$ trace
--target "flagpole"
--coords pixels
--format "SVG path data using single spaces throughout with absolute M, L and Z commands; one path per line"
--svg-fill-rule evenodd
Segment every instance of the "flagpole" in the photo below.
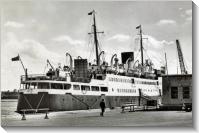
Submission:
M 21 63 L 25 73 L 25 79 L 29 78 L 28 77 L 27 70 L 27 67 L 26 69 L 22 61 L 20 56 L 18 54 L 19 58 L 19 59 Z
M 25 68 L 20 56 L 18 54 L 19 58 L 19 59 L 25 72 L 26 72 L 26 68 Z

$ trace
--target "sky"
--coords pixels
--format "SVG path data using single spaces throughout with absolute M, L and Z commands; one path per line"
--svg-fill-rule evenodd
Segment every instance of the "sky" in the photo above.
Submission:
M 69 65 L 69 59 L 64 55 L 69 52 L 73 58 L 73 59 L 80 55 L 83 58 L 87 58 L 90 62 L 94 62 L 95 54 L 92 36 L 87 34 L 91 31 L 92 17 L 87 14 L 94 9 L 96 12 L 96 22 L 98 31 L 104 31 L 104 34 L 98 34 L 100 49 L 105 51 L 104 59 L 109 63 L 112 55 L 116 53 L 121 62 L 120 56 L 121 52 L 134 51 L 135 60 L 140 59 L 138 35 L 138 31 L 135 27 L 141 24 L 142 26 L 144 41 L 143 45 L 144 49 L 144 59 L 149 58 L 153 61 L 155 69 L 165 65 L 165 52 L 167 56 L 168 73 L 173 74 L 180 73 L 175 39 L 179 39 L 185 62 L 188 73 L 192 73 L 192 2 L 175 2 L 171 1 L 163 2 L 150 2 L 144 1 L 138 2 L 134 1 L 122 2 L 88 2 L 42 1 L 38 2 L 28 1 L 16 1 L 14 2 L 2 2 L 1 9 L 1 90 L 8 90 L 19 89 L 20 85 L 20 75 L 24 75 L 24 71 L 20 63 L 21 62 L 12 62 L 11 59 L 19 54 L 29 74 L 44 74 L 46 71 L 46 60 L 49 59 L 53 66 L 64 65 Z

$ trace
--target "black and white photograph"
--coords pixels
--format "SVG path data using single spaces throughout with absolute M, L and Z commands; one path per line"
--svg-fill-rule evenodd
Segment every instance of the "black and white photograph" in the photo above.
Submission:
M 192 41 L 192 1 L 63 1 L 59 0 L 39 1 L 28 0 L 30 1 L 17 0 L 15 1 L 5 1 L 1 2 L 1 114 L 1 125 L 3 128 L 12 127 L 140 127 L 181 127 L 188 128 L 193 127 L 192 104 L 192 88 L 195 89 L 192 84 Z

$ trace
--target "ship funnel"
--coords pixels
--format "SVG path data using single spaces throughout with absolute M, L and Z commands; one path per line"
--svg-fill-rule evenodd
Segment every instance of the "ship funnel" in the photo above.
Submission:
M 121 52 L 122 64 L 126 64 L 127 63 L 127 59 L 128 61 L 130 57 L 132 61 L 133 59 L 134 61 L 134 52 L 123 52 L 122 54 Z

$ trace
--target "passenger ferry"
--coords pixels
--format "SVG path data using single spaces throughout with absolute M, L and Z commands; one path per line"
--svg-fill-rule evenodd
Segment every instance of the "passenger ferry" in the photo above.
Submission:
M 18 103 L 17 108 L 17 112 L 21 112 L 21 110 L 27 109 L 38 110 L 42 109 L 47 108 L 51 111 L 62 111 L 77 110 L 94 109 L 99 108 L 99 104 L 101 99 L 105 99 L 106 107 L 112 109 L 116 107 L 119 107 L 123 104 L 129 102 L 138 106 L 145 105 L 149 103 L 149 101 L 153 101 L 157 102 L 158 99 L 161 95 L 161 78 L 158 77 L 166 72 L 163 66 L 161 70 L 157 70 L 152 67 L 153 66 L 150 60 L 143 60 L 142 32 L 141 25 L 135 28 L 139 30 L 140 40 L 141 62 L 140 64 L 138 60 L 134 61 L 134 52 L 125 52 L 121 53 L 122 60 L 122 64 L 119 64 L 117 56 L 113 55 L 110 66 L 107 62 L 100 62 L 100 56 L 102 52 L 98 55 L 98 43 L 96 26 L 95 21 L 95 11 L 91 11 L 88 15 L 91 15 L 93 18 L 92 32 L 89 34 L 93 34 L 96 51 L 96 64 L 87 63 L 87 59 L 78 58 L 73 60 L 69 53 L 66 53 L 66 56 L 70 56 L 70 60 L 71 62 L 70 66 L 59 67 L 55 69 L 51 64 L 49 60 L 46 61 L 51 67 L 48 72 L 44 75 L 32 75 L 26 74 L 21 76 L 21 87 L 19 91 Z

